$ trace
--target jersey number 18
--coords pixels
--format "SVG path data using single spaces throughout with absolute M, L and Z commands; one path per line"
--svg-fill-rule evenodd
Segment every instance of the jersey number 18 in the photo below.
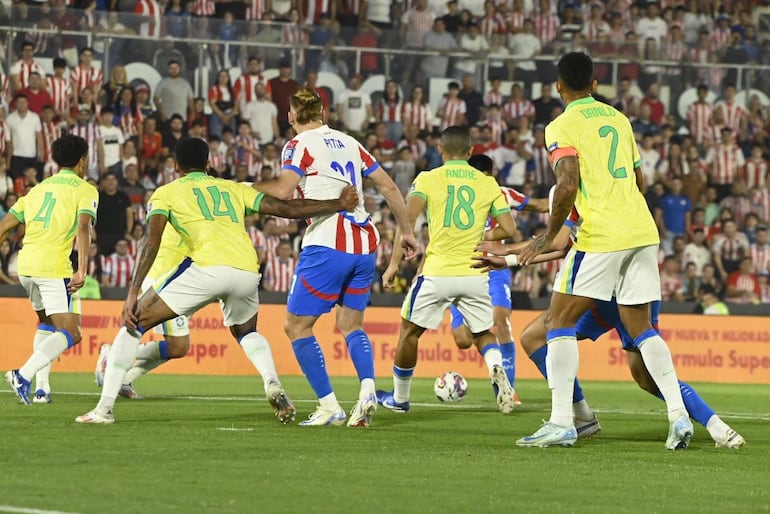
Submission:
M 470 186 L 461 186 L 456 189 L 454 185 L 450 185 L 447 189 L 448 195 L 445 210 L 443 225 L 445 227 L 449 227 L 453 225 L 460 230 L 466 230 L 472 227 L 475 222 L 475 215 L 472 205 L 475 198 L 475 192 Z

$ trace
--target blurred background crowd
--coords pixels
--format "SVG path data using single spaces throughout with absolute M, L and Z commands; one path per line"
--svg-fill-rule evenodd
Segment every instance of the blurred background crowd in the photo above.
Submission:
M 645 1 L 419 0 L 121 0 L 26 2 L 0 1 L 0 215 L 39 181 L 57 171 L 50 155 L 50 143 L 65 131 L 83 136 L 91 145 L 89 177 L 101 190 L 95 243 L 90 252 L 90 273 L 97 285 L 123 287 L 128 283 L 144 227 L 146 203 L 155 188 L 175 179 L 173 151 L 178 140 L 187 136 L 205 138 L 211 145 L 211 165 L 222 178 L 242 182 L 269 180 L 281 172 L 281 146 L 293 135 L 287 121 L 288 99 L 302 84 L 315 88 L 327 106 L 329 124 L 357 136 L 406 193 L 416 174 L 439 166 L 438 135 L 448 125 L 469 124 L 476 152 L 492 156 L 499 183 L 544 198 L 555 181 L 544 145 L 544 127 L 564 109 L 554 86 L 556 58 L 566 51 L 583 50 L 596 59 L 597 97 L 621 110 L 631 120 L 640 150 L 648 204 L 661 233 L 660 262 L 664 301 L 696 301 L 704 284 L 713 302 L 770 303 L 770 177 L 767 172 L 770 155 L 770 1 Z M 255 215 L 246 222 L 263 267 L 263 288 L 274 291 L 288 291 L 305 223 Z M 365 204 L 383 237 L 377 252 L 378 271 L 385 271 L 392 250 L 395 225 L 392 214 L 375 191 L 366 188 Z M 536 297 L 548 296 L 558 262 L 515 270 L 511 288 Z M 0 245 L 0 283 L 18 283 L 15 261 L 22 233 Z M 543 232 L 548 216 L 516 212 L 519 241 Z M 394 288 L 385 291 L 377 278 L 374 291 L 404 292 L 416 272 L 416 263 L 403 263 Z M 427 227 L 421 219 L 415 230 L 423 246 L 428 242 Z

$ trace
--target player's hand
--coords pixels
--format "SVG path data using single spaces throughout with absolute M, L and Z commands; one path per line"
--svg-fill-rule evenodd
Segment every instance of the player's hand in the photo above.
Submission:
M 485 256 L 473 256 L 472 258 L 474 262 L 471 264 L 471 268 L 483 270 L 483 272 L 487 272 L 491 270 L 499 270 L 507 268 L 507 266 L 504 257 L 490 255 Z
M 138 320 L 136 315 L 136 311 L 138 300 L 138 294 L 130 288 L 123 310 L 122 316 L 124 325 L 131 331 L 135 332 L 137 328 L 137 324 Z
M 80 289 L 84 285 L 85 279 L 85 271 L 76 271 L 71 278 L 68 287 L 68 292 L 73 293 Z
M 498 242 L 488 241 L 482 241 L 477 244 L 475 251 L 480 252 L 488 253 L 489 254 L 503 256 L 508 255 L 508 252 L 503 245 Z
M 405 260 L 411 260 L 416 256 L 419 249 L 419 246 L 413 234 L 402 234 L 400 238 L 400 245 L 403 251 L 404 256 Z
M 357 191 L 354 186 L 348 185 L 341 191 L 340 199 L 342 210 L 349 211 L 354 209 L 359 203 L 359 199 Z
M 398 266 L 389 265 L 385 271 L 382 276 L 382 280 L 383 286 L 387 289 L 392 289 L 394 286 L 394 279 L 397 274 L 398 270 Z
M 532 240 L 519 254 L 519 263 L 523 266 L 530 264 L 533 259 L 538 255 L 541 254 L 549 248 L 552 242 L 546 238 L 546 234 L 544 234 Z

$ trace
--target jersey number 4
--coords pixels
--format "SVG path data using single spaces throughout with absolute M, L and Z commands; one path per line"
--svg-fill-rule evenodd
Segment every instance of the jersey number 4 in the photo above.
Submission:
M 444 228 L 453 226 L 462 230 L 466 230 L 472 227 L 475 222 L 475 214 L 473 210 L 473 203 L 475 199 L 475 192 L 470 186 L 461 186 L 456 189 L 454 185 L 450 185 L 447 189 L 448 194 L 443 224 Z
M 604 138 L 608 136 L 611 136 L 610 148 L 610 152 L 608 160 L 608 172 L 615 178 L 627 178 L 627 171 L 625 167 L 615 168 L 619 141 L 619 135 L 617 130 L 611 126 L 605 125 L 600 128 L 598 132 L 600 137 Z
M 193 188 L 193 192 L 196 198 L 197 203 L 204 218 L 209 221 L 214 221 L 214 217 L 229 217 L 232 222 L 238 223 L 238 217 L 230 198 L 229 192 L 221 191 L 216 186 L 209 186 L 206 189 L 213 205 L 213 210 L 206 201 L 206 196 L 200 188 Z
M 42 222 L 44 229 L 48 229 L 50 224 L 51 218 L 56 202 L 56 200 L 51 192 L 46 192 L 44 198 L 43 202 L 40 208 L 37 213 L 34 217 L 32 221 Z

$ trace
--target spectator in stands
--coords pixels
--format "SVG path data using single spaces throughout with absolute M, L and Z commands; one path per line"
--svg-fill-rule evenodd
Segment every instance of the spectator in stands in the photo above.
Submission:
M 527 92 L 531 91 L 531 84 L 537 77 L 537 70 L 534 58 L 541 51 L 542 47 L 541 40 L 534 34 L 534 25 L 532 19 L 527 18 L 523 23 L 522 30 L 509 37 L 509 48 L 515 64 L 513 79 L 524 83 Z M 548 121 L 550 121 L 550 115 Z
M 128 195 L 123 191 L 119 189 L 119 183 L 115 174 L 107 172 L 100 180 L 99 202 L 96 225 L 97 243 L 104 255 L 109 255 L 113 253 L 117 242 L 131 233 L 134 222 L 133 210 Z
M 157 130 L 157 121 L 152 116 L 144 119 L 144 128 L 140 143 L 140 164 L 143 174 L 149 173 L 154 174 L 157 169 L 159 160 L 163 151 L 163 141 L 162 136 Z
M 39 116 L 42 115 L 43 107 L 47 105 L 53 105 L 53 100 L 49 93 L 44 88 L 44 82 L 39 73 L 34 71 L 29 74 L 28 81 L 28 86 L 20 91 L 20 94 L 26 95 L 28 102 L 29 110 Z
M 533 101 L 533 105 L 535 112 L 534 124 L 536 125 L 541 124 L 545 126 L 555 117 L 554 114 L 557 110 L 564 108 L 562 103 L 559 99 L 552 97 L 552 84 L 548 83 L 543 83 L 541 89 L 541 96 Z
M 726 127 L 730 128 L 732 132 L 731 136 L 733 139 L 746 130 L 748 121 L 747 112 L 743 106 L 735 100 L 736 94 L 736 88 L 733 83 L 729 83 L 724 87 L 723 98 L 714 104 L 714 111 L 720 111 L 722 120 Z
M 18 177 L 14 180 L 14 191 L 19 196 L 23 196 L 27 194 L 30 189 L 40 183 L 37 177 L 38 171 L 33 167 L 28 167 L 23 170 L 22 176 Z
M 93 49 L 89 47 L 85 47 L 80 50 L 79 57 L 80 63 L 70 70 L 70 80 L 73 93 L 75 96 L 79 96 L 85 88 L 91 88 L 92 91 L 96 92 L 101 90 L 103 83 L 103 75 L 102 71 L 93 66 Z
M 439 130 L 443 131 L 450 126 L 466 124 L 466 118 L 467 108 L 465 102 L 459 97 L 460 85 L 456 82 L 452 82 L 448 84 L 447 95 L 442 99 L 437 112 L 437 119 L 440 120 Z
M 745 219 L 752 207 L 746 193 L 746 186 L 745 182 L 738 178 L 734 182 L 731 187 L 731 193 L 719 203 L 720 209 L 728 209 L 732 214 L 738 226 L 742 227 Z
M 13 179 L 7 174 L 8 170 L 6 158 L 0 155 L 0 203 L 4 202 L 7 194 L 14 191 Z
M 406 125 L 405 132 L 405 138 L 400 143 L 399 148 L 408 147 L 411 149 L 411 156 L 414 162 L 420 170 L 424 169 L 424 162 L 423 158 L 427 148 L 424 138 L 420 138 L 420 129 L 415 125 Z
M 425 99 L 424 90 L 422 86 L 415 86 L 412 90 L 410 100 L 404 103 L 401 119 L 406 127 L 413 126 L 417 127 L 418 131 L 430 131 L 433 127 L 433 114 L 429 105 Z
M 749 254 L 751 258 L 754 272 L 757 273 L 766 273 L 770 272 L 770 232 L 766 225 L 759 225 L 756 230 L 756 241 L 751 245 Z
M 729 309 L 726 304 L 719 299 L 717 290 L 712 285 L 704 284 L 699 288 L 700 304 L 704 315 L 730 315 Z
M 429 55 L 424 57 L 420 66 L 422 76 L 419 82 L 426 81 L 433 77 L 447 77 L 449 58 L 446 54 L 457 49 L 458 47 L 456 40 L 451 34 L 447 32 L 445 21 L 439 18 L 435 20 L 432 30 L 424 36 L 423 46 L 425 50 L 439 52 L 439 55 Z
M 404 128 L 404 124 L 402 118 L 403 103 L 400 97 L 398 83 L 394 80 L 388 80 L 385 85 L 385 90 L 382 97 L 378 101 L 375 107 L 376 122 L 385 124 L 388 139 L 396 143 L 400 142 L 403 136 Z
M 178 115 L 184 123 L 187 118 L 188 111 L 192 110 L 192 104 L 194 96 L 192 88 L 189 82 L 184 78 L 180 76 L 181 68 L 179 61 L 175 60 L 168 61 L 168 76 L 161 80 L 156 87 L 153 100 L 160 117 L 161 121 L 165 122 L 174 115 Z
M 336 111 L 338 118 L 342 124 L 344 130 L 360 135 L 367 130 L 373 114 L 370 95 L 361 89 L 363 76 L 357 74 L 352 77 L 349 88 L 344 91 L 339 95 L 337 103 Z
M 668 33 L 668 27 L 665 21 L 660 16 L 660 6 L 655 2 L 648 2 L 646 9 L 646 16 L 638 21 L 635 28 L 642 40 L 653 39 L 658 48 Z
M 11 133 L 12 155 L 10 170 L 11 179 L 21 176 L 23 170 L 29 167 L 39 168 L 43 159 L 43 151 L 42 128 L 40 117 L 29 109 L 28 98 L 22 93 L 16 95 L 16 111 L 9 115 L 6 122 Z
M 182 116 L 175 113 L 168 121 L 168 127 L 164 132 L 162 138 L 162 155 L 171 155 L 175 152 L 176 144 L 184 138 L 188 136 L 184 130 L 184 122 Z
M 129 286 L 135 263 L 134 258 L 130 255 L 128 239 L 122 237 L 115 242 L 115 251 L 105 258 L 102 274 L 101 285 L 108 287 L 117 287 L 124 288 Z
M 690 214 L 692 210 L 692 203 L 682 192 L 683 183 L 681 178 L 675 176 L 670 184 L 671 189 L 669 193 L 662 198 L 660 205 L 663 211 L 663 220 L 665 231 L 664 244 L 670 247 L 675 237 L 687 235 L 690 223 Z
M 641 101 L 641 105 L 648 105 L 650 108 L 650 113 L 649 120 L 654 124 L 659 126 L 663 124 L 663 119 L 666 113 L 665 105 L 663 103 L 659 98 L 659 85 L 657 82 L 653 82 L 648 86 L 646 95 Z
M 743 304 L 750 303 L 759 303 L 759 296 L 761 293 L 758 277 L 753 272 L 753 265 L 750 257 L 745 257 L 740 260 L 738 269 L 728 275 L 725 283 L 726 287 L 725 299 L 730 302 Z
M 401 32 L 406 49 L 415 51 L 423 48 L 424 40 L 425 36 L 430 32 L 436 18 L 436 13 L 428 8 L 428 0 L 417 0 L 412 8 L 407 10 L 403 15 L 401 21 Z M 409 83 L 413 78 L 414 71 L 418 69 L 419 56 L 413 55 L 402 56 L 402 83 Z
M 713 243 L 712 250 L 716 267 L 722 278 L 739 269 L 741 259 L 748 255 L 750 248 L 750 244 L 746 235 L 738 231 L 737 225 L 732 218 L 722 222 L 722 233 L 715 238 Z
M 123 170 L 124 179 L 121 188 L 126 194 L 133 205 L 137 205 L 142 204 L 146 191 L 140 180 L 138 168 L 137 164 L 128 164 Z
M 356 35 L 351 40 L 351 46 L 359 48 L 378 48 L 382 32 L 376 25 L 369 22 L 362 22 Z M 380 72 L 379 55 L 372 52 L 361 52 L 358 66 L 361 74 L 367 77 Z
M 12 65 L 9 72 L 10 76 L 12 89 L 17 92 L 25 88 L 29 85 L 29 76 L 31 72 L 36 72 L 42 77 L 46 75 L 45 69 L 34 58 L 34 45 L 30 42 L 25 42 L 21 44 L 21 58 Z
M 253 100 L 256 83 L 262 83 L 266 85 L 267 81 L 261 73 L 262 65 L 261 59 L 255 55 L 248 58 L 246 72 L 241 75 L 236 81 L 232 88 L 233 99 L 241 112 L 247 103 Z M 221 81 L 219 75 L 217 80 Z
M 684 301 L 684 295 L 685 289 L 682 282 L 681 275 L 681 262 L 675 257 L 670 255 L 665 257 L 662 270 L 660 274 L 662 301 Z
M 407 145 L 401 147 L 398 151 L 398 157 L 393 164 L 390 174 L 397 186 L 404 196 L 408 193 L 416 174 L 416 168 L 412 148 Z
M 99 103 L 104 106 L 113 105 L 119 102 L 121 91 L 125 88 L 130 87 L 130 85 L 125 68 L 124 66 L 118 65 L 113 68 L 110 76 L 110 80 L 104 84 L 99 92 Z
M 114 118 L 112 123 L 121 128 L 125 140 L 133 139 L 139 142 L 143 131 L 143 125 L 142 121 L 144 117 L 138 107 L 133 89 L 129 86 L 121 89 L 118 95 L 119 99 L 114 105 L 113 110 Z
M 222 129 L 227 126 L 234 130 L 236 126 L 236 120 L 239 110 L 236 104 L 234 91 L 231 84 L 230 75 L 226 69 L 221 69 L 217 75 L 217 82 L 209 88 L 208 95 L 208 100 L 211 112 L 208 118 L 209 133 L 214 135 L 221 136 Z
M 686 264 L 694 263 L 696 270 L 696 276 L 701 276 L 705 265 L 711 262 L 711 252 L 705 244 L 705 231 L 701 228 L 696 228 L 692 234 L 692 241 L 685 246 L 683 257 L 683 262 Z
M 461 87 L 458 96 L 465 104 L 466 110 L 465 114 L 466 118 L 466 123 L 470 125 L 477 125 L 481 117 L 481 113 L 484 103 L 483 96 L 475 87 L 475 75 L 468 73 L 462 77 Z
M 265 290 L 269 291 L 285 293 L 289 291 L 296 266 L 297 260 L 292 253 L 292 246 L 289 240 L 282 240 L 278 245 L 274 254 L 269 254 L 265 256 L 266 260 L 264 271 L 264 280 L 263 282 Z
M 108 172 L 114 173 L 118 177 L 122 177 L 122 165 L 124 137 L 121 129 L 113 124 L 114 116 L 112 109 L 109 107 L 104 107 L 99 115 L 100 123 L 97 132 L 98 136 L 99 174 L 103 175 Z
M 289 127 L 288 119 L 289 105 L 289 101 L 292 95 L 301 87 L 299 83 L 291 77 L 291 63 L 287 60 L 282 60 L 279 64 L 279 76 L 272 79 L 268 82 L 268 87 L 271 97 L 277 108 L 278 123 L 280 131 L 280 136 L 284 136 Z
M 0 284 L 14 285 L 19 284 L 18 276 L 15 271 L 16 252 L 13 251 L 10 241 L 8 239 L 4 239 L 0 244 Z
M 706 162 L 709 170 L 710 180 L 710 184 L 715 187 L 717 194 L 717 200 L 720 201 L 730 193 L 733 183 L 738 176 L 738 172 L 745 164 L 743 153 L 740 149 L 734 142 L 732 129 L 726 126 L 721 129 L 721 140 L 720 144 L 714 147 L 710 148 L 706 156 Z
M 261 146 L 273 141 L 277 137 L 281 136 L 278 123 L 278 111 L 276 106 L 270 99 L 266 92 L 264 83 L 259 82 L 255 84 L 255 91 L 252 100 L 246 103 L 243 109 L 242 115 L 242 119 L 249 121 L 252 133 Z
M 459 38 L 459 50 L 470 54 L 469 58 L 465 59 L 460 59 L 455 62 L 455 73 L 464 80 L 464 76 L 469 75 L 472 77 L 471 85 L 476 79 L 481 83 L 480 64 L 485 61 L 489 50 L 489 42 L 485 36 L 481 34 L 479 25 L 476 23 L 472 23 L 466 32 Z
M 187 38 L 191 23 L 191 14 L 187 9 L 188 1 L 178 0 L 170 0 L 166 6 L 164 16 L 165 21 L 166 33 L 176 38 Z
M 697 273 L 697 268 L 695 263 L 690 262 L 685 265 L 685 268 L 682 279 L 684 300 L 685 301 L 691 302 L 696 300 L 698 296 L 698 291 L 700 287 L 700 280 Z
M 645 184 L 650 184 L 655 182 L 658 178 L 657 172 L 660 155 L 659 151 L 654 146 L 654 139 L 652 135 L 646 132 L 641 139 L 641 144 L 638 148 L 641 160 L 641 165 L 640 167 L 645 180 Z

